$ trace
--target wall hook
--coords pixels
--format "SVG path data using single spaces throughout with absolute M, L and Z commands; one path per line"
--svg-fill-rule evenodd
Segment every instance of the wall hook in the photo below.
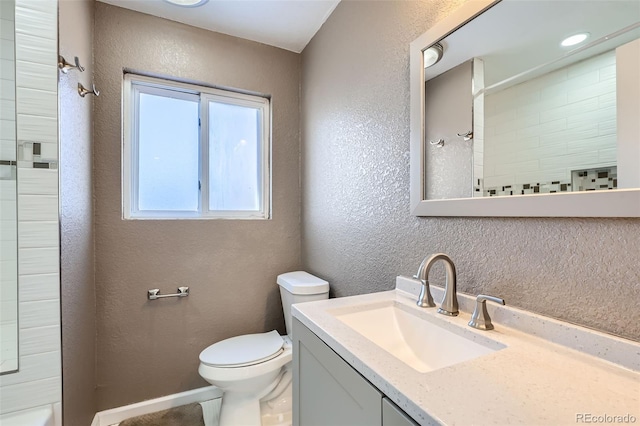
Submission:
M 430 144 L 435 146 L 438 148 L 443 147 L 445 143 L 444 139 L 440 138 L 439 140 L 435 141 L 429 141 Z
M 90 90 L 86 89 L 81 83 L 78 83 L 78 92 L 81 97 L 85 97 L 85 95 L 90 94 L 95 95 L 96 97 L 100 95 L 100 92 L 96 89 L 95 84 L 92 84 L 92 89 Z
M 70 69 L 76 69 L 80 72 L 82 72 L 86 69 L 80 65 L 78 56 L 74 57 L 75 63 L 75 65 L 72 64 L 66 61 L 66 60 L 62 55 L 58 55 L 58 67 L 61 71 L 61 72 L 66 74 Z
M 464 141 L 468 141 L 472 139 L 473 137 L 473 131 L 469 130 L 471 131 L 469 131 L 465 133 L 457 133 L 458 138 L 459 137 L 462 137 Z

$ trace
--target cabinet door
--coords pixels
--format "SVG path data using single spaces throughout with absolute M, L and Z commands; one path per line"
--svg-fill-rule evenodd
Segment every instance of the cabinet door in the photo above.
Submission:
M 382 394 L 314 334 L 293 317 L 294 356 L 293 407 L 293 423 L 297 426 L 359 426 L 370 426 L 381 425 L 381 404 Z
M 382 426 L 417 426 L 418 424 L 411 419 L 411 418 L 392 402 L 388 398 L 384 397 L 382 403 Z

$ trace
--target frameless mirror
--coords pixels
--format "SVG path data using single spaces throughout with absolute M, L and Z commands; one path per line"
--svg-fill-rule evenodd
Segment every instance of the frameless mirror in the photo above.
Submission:
M 533 1 L 511 0 L 493 1 L 473 0 L 411 43 L 411 145 L 412 207 L 416 215 L 457 216 L 640 216 L 640 4 L 636 1 Z
M 0 374 L 16 371 L 18 367 L 18 331 L 17 232 L 16 126 L 15 87 L 14 9 L 14 2 L 10 0 L 1 0 L 0 5 L 0 146 Z

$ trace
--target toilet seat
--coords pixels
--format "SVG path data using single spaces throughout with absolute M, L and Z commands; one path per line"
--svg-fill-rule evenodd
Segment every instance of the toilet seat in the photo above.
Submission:
M 234 368 L 250 366 L 268 361 L 279 356 L 284 352 L 285 340 L 274 330 L 270 332 L 237 336 L 216 343 L 208 347 L 200 353 L 200 362 L 208 366 L 218 368 Z

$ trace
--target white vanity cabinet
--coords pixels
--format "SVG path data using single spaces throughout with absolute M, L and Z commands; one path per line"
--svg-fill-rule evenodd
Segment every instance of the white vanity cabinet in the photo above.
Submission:
M 312 425 L 325 426 L 329 425 L 370 426 L 380 425 L 389 426 L 409 426 L 417 424 L 384 396 L 381 392 L 362 376 L 297 319 L 293 318 L 294 353 L 293 358 L 294 377 L 293 382 L 293 424 L 297 426 L 307 426 Z

